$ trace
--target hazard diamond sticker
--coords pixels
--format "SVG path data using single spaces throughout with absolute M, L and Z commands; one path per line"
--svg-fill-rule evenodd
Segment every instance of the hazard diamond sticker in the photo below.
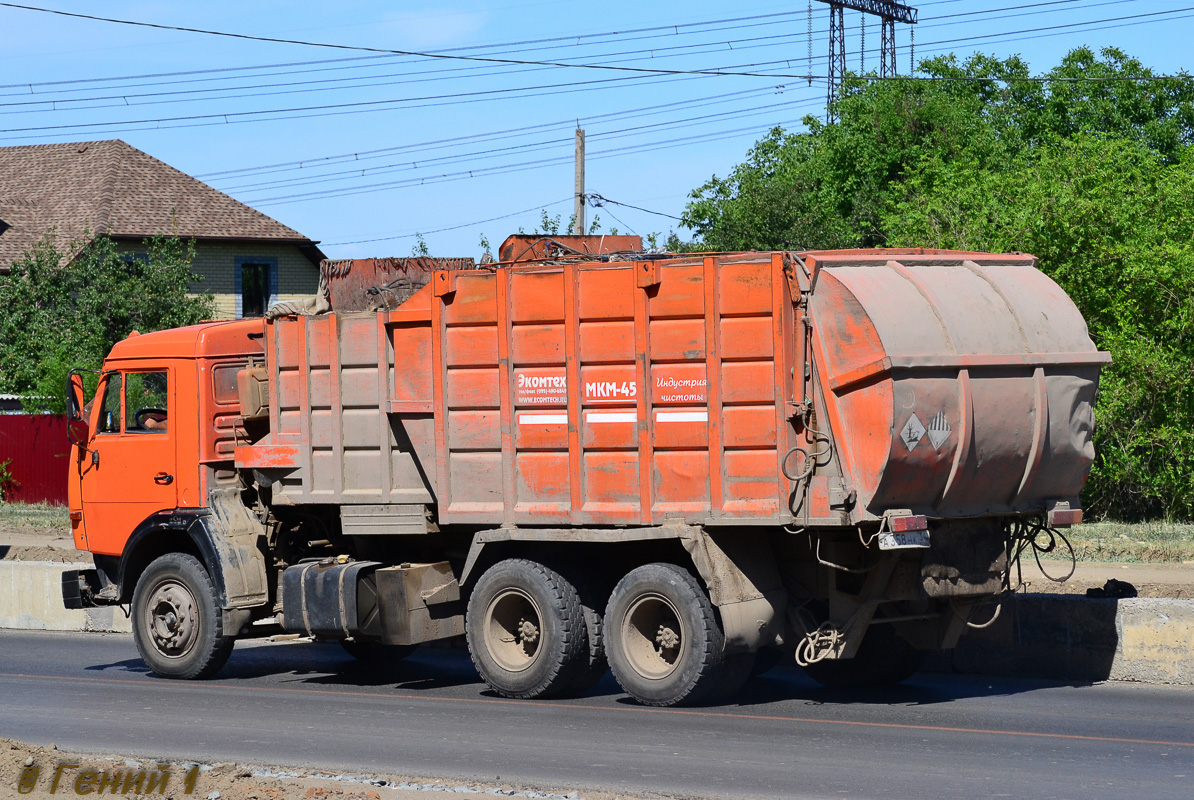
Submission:
M 927 428 L 928 437 L 935 450 L 939 450 L 941 446 L 949 436 L 952 430 L 947 421 L 943 412 L 939 412 L 929 420 Z
M 900 431 L 900 437 L 907 447 L 909 451 L 913 451 L 925 435 L 926 429 L 914 412 Z

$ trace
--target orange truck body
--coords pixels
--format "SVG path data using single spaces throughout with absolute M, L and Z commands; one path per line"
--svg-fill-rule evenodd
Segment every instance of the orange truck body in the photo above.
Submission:
M 809 256 L 810 281 L 821 282 L 810 309 L 800 309 L 795 263 L 779 252 L 618 263 L 521 264 L 495 270 L 439 271 L 431 285 L 392 312 L 282 318 L 267 326 L 266 359 L 276 396 L 266 438 L 236 450 L 237 466 L 278 475 L 280 496 L 297 503 L 435 503 L 440 524 L 652 525 L 677 517 L 695 524 L 851 524 L 899 507 L 939 516 L 1043 510 L 1050 499 L 1075 502 L 1093 456 L 1088 439 L 1069 435 L 1070 426 L 1089 427 L 1097 369 L 1106 358 L 1091 346 L 1081 316 L 1029 257 L 889 251 Z M 834 432 L 839 463 L 801 487 L 783 473 L 800 470 L 818 425 Z M 923 426 L 940 414 L 945 439 L 909 448 L 900 430 L 916 411 Z M 379 429 L 399 419 L 411 443 L 406 452 L 394 441 L 387 459 Z M 857 493 L 851 506 L 830 497 L 834 489 Z M 811 406 L 811 427 L 802 423 L 800 406 Z M 816 380 L 796 379 L 812 362 Z M 800 342 L 806 317 L 819 320 Z M 1049 326 L 1032 325 L 1050 312 Z
M 918 250 L 660 255 L 637 253 L 633 239 L 510 237 L 496 265 L 389 259 L 324 264 L 331 312 L 222 323 L 132 337 L 116 345 L 105 364 L 106 382 L 141 371 L 169 374 L 167 430 L 140 430 L 130 397 L 121 399 L 125 427 L 103 433 L 106 400 L 97 400 L 72 471 L 71 511 L 77 546 L 106 558 L 106 575 L 79 579 L 90 602 L 130 600 L 138 569 L 169 546 L 158 537 L 147 555 L 130 555 L 130 541 L 166 526 L 181 530 L 202 518 L 214 543 L 196 546 L 199 560 L 220 559 L 219 524 L 246 509 L 244 530 L 260 524 L 255 545 L 263 568 L 241 582 L 238 623 L 287 617 L 282 583 L 299 562 L 282 556 L 284 529 L 351 563 L 373 552 L 377 563 L 438 563 L 465 597 L 496 551 L 515 542 L 528 559 L 551 542 L 554 563 L 583 564 L 596 550 L 560 556 L 562 545 L 606 545 L 592 571 L 616 578 L 645 556 L 632 555 L 671 539 L 683 545 L 723 620 L 729 653 L 817 635 L 784 621 L 795 575 L 829 611 L 816 621 L 843 631 L 828 659 L 855 656 L 874 609 L 857 625 L 863 591 L 840 561 L 891 563 L 874 596 L 903 604 L 894 576 L 912 571 L 926 603 L 975 603 L 999 591 L 1021 521 L 1040 518 L 1042 528 L 1080 521 L 1079 493 L 1093 459 L 1090 437 L 1099 367 L 1109 359 L 1092 345 L 1079 311 L 1029 256 Z M 946 644 L 960 632 L 939 620 L 927 646 Z M 958 556 L 957 536 L 973 538 L 978 556 Z M 217 508 L 216 497 L 237 497 L 235 513 Z M 875 537 L 905 530 L 916 541 L 886 538 L 876 548 Z M 740 624 L 737 605 L 760 619 Z M 226 584 L 236 569 L 214 568 Z M 432 635 L 460 633 L 464 621 Z

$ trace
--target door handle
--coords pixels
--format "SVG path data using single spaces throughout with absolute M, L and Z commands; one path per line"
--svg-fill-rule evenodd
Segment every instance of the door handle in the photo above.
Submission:
M 159 472 L 154 477 L 154 482 L 160 485 L 169 485 L 173 482 L 174 478 L 172 475 L 164 472 Z

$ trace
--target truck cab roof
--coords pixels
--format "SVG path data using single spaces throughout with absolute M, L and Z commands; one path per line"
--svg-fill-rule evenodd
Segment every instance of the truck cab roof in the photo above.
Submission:
M 263 352 L 262 338 L 264 331 L 264 321 L 261 317 L 241 320 L 209 322 L 191 326 L 141 334 L 134 332 L 127 338 L 115 343 L 106 360 L 160 359 L 165 358 L 201 358 L 240 355 Z

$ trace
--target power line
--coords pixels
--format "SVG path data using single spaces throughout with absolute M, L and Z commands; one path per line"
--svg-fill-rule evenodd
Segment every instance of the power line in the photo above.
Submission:
M 502 97 L 477 97 L 461 100 L 447 99 L 440 101 L 401 106 L 390 105 L 363 109 L 320 111 L 312 113 L 291 113 L 287 116 L 279 116 L 260 119 L 227 119 L 230 115 L 218 114 L 213 121 L 194 122 L 170 125 L 160 124 L 165 120 L 149 120 L 155 125 L 151 129 L 143 127 L 123 128 L 117 126 L 136 124 L 132 121 L 113 121 L 96 125 L 109 128 L 98 132 L 107 135 L 128 132 L 196 127 L 206 127 L 267 121 L 289 121 L 301 119 L 322 118 L 386 111 L 418 109 L 448 105 L 456 105 L 526 97 L 540 98 L 549 96 L 620 88 L 620 85 L 607 84 L 581 89 L 571 88 L 548 91 L 536 91 L 525 94 Z M 0 140 L 20 140 L 58 138 L 76 136 L 74 132 L 34 135 L 0 137 Z M 673 78 L 661 77 L 653 79 L 644 76 L 635 78 L 639 87 L 678 80 L 692 80 L 696 77 Z M 350 104 L 332 104 L 328 108 L 341 109 Z M 68 125 L 60 128 L 67 129 L 73 127 Z M 43 130 L 35 127 L 29 130 Z
M 524 70 L 500 69 L 460 76 L 423 77 L 382 83 L 380 79 L 430 73 L 392 73 L 381 75 L 326 79 L 310 81 L 295 81 L 133 94 L 117 94 L 70 98 L 0 102 L 0 107 L 13 108 L 36 106 L 51 106 L 7 113 L 39 113 L 68 110 L 89 110 L 101 108 L 159 105 L 172 103 L 265 97 L 294 94 L 451 80 L 463 77 L 472 78 L 550 69 L 538 67 Z M 705 52 L 720 52 L 723 45 L 739 51 L 781 46 L 781 41 L 758 42 L 765 40 L 786 40 L 802 38 L 804 34 L 778 34 L 773 36 L 727 41 L 704 42 L 678 46 L 673 48 L 659 48 L 652 52 L 661 53 L 671 50 L 693 51 L 697 48 L 706 48 Z M 352 81 L 371 81 L 352 85 L 330 86 L 314 88 L 202 97 L 191 96 L 225 92 L 239 92 L 262 88 L 281 88 L 322 84 L 346 83 Z M 701 53 L 697 51 L 654 55 L 654 59 L 672 58 Z M 75 108 L 66 104 L 96 103 L 109 100 L 119 100 L 123 102 Z M 647 51 L 634 50 L 600 55 L 596 57 L 636 55 Z M 142 98 L 155 98 L 174 97 L 179 99 L 130 102 Z M 755 42 L 735 49 L 732 45 L 744 42 Z M 636 61 L 640 58 L 630 58 L 621 61 Z M 478 69 L 470 66 L 469 71 Z
M 327 156 L 316 156 L 296 161 L 280 162 L 257 166 L 197 174 L 197 178 L 204 179 L 234 176 L 258 172 L 265 173 L 297 169 L 318 168 L 318 162 L 352 161 L 357 162 L 414 149 L 436 149 L 442 145 L 453 145 L 479 138 L 490 139 L 507 138 L 515 134 L 563 126 L 574 126 L 578 122 L 593 124 L 600 120 L 615 119 L 635 114 L 650 115 L 661 113 L 674 108 L 714 105 L 736 99 L 781 91 L 780 87 L 762 87 L 631 109 L 581 117 L 577 120 L 571 118 L 549 123 L 511 128 L 382 148 Z
M 362 104 L 331 104 L 323 106 L 268 110 L 256 112 L 231 112 L 227 114 L 200 115 L 144 120 L 129 120 L 54 126 L 35 126 L 9 130 L 3 132 L 26 133 L 22 136 L 0 137 L 6 140 L 59 138 L 78 135 L 74 133 L 55 133 L 32 137 L 28 132 L 50 130 L 69 130 L 81 128 L 110 128 L 103 132 L 107 134 L 147 130 L 143 127 L 133 128 L 117 126 L 153 124 L 156 129 L 168 129 L 185 127 L 201 127 L 222 124 L 269 121 L 261 118 L 237 119 L 240 114 L 289 114 L 289 116 L 277 116 L 270 119 L 289 120 L 336 116 L 377 111 L 397 110 L 393 103 L 403 100 L 390 101 L 373 101 L 374 106 L 381 105 L 385 107 L 355 108 L 351 111 L 330 111 L 326 110 L 358 106 Z M 1029 77 L 1007 79 L 994 77 L 990 78 L 957 76 L 919 76 L 915 78 L 896 76 L 889 80 L 903 80 L 967 82 L 997 82 L 1001 80 L 1044 83 L 1055 82 L 1137 82 L 1179 80 L 1189 80 L 1190 76 L 1184 73 L 1179 75 L 1166 75 L 1124 76 L 1093 78 Z M 1001 36 L 1015 36 L 1019 39 L 1044 37 L 1065 34 L 1059 33 L 1046 33 L 1035 36 L 1023 36 L 1030 31 L 1052 31 L 1059 27 L 1069 28 L 1073 26 L 1050 26 L 1026 31 L 1012 31 L 976 37 L 962 37 L 930 44 L 956 43 Z M 525 96 L 546 96 L 552 94 L 566 94 L 575 91 L 588 91 L 616 87 L 606 85 L 580 90 L 572 89 L 531 94 Z M 1107 26 L 1101 29 L 1124 27 L 1161 21 L 1173 21 L 1154 18 Z M 1105 20 L 1091 20 L 1074 24 L 1084 26 L 1135 18 L 1122 17 Z M 811 77 L 823 81 L 826 76 L 793 76 L 772 71 L 765 74 L 769 77 Z M 401 106 L 408 109 L 445 105 L 447 101 L 443 102 Z M 641 79 L 639 85 L 647 85 L 669 79 L 662 77 L 656 80 Z M 479 102 L 494 98 L 474 98 L 452 102 Z M 883 79 L 871 76 L 863 76 L 857 79 L 871 81 Z M 190 121 L 192 124 L 161 124 L 174 121 Z M 1160 13 L 1171 14 L 1189 9 L 1184 8 Z M 704 73 L 680 78 L 682 79 L 701 77 Z M 317 113 L 295 113 L 315 109 Z M 195 122 L 200 119 L 207 119 L 219 121 Z M 736 73 L 724 71 L 719 74 L 731 75 Z M 1194 15 L 1186 15 L 1175 19 L 1184 19 Z M 790 64 L 790 60 L 786 59 L 782 63 Z
M 805 75 L 779 75 L 740 71 L 704 70 L 679 70 L 538 60 L 509 59 L 487 56 L 381 48 L 253 35 L 98 16 L 25 5 L 0 2 L 0 6 L 102 22 L 246 40 L 343 50 L 408 56 L 419 58 L 529 66 L 537 66 L 614 71 L 656 75 L 715 75 L 720 76 L 805 78 Z M 1185 8 L 1098 21 L 1103 22 L 1161 16 L 1194 9 L 1194 6 Z M 1080 22 L 1067 25 L 1050 26 L 1046 29 L 1053 30 L 1094 23 Z
M 462 138 L 458 137 L 448 140 L 437 140 L 390 148 L 354 153 L 306 158 L 300 161 L 295 161 L 202 174 L 196 177 L 207 178 L 240 173 L 278 171 L 289 171 L 293 169 L 316 169 L 311 163 L 320 161 L 331 162 L 338 159 L 347 159 L 358 161 L 370 158 L 379 158 L 383 155 L 410 149 L 432 147 L 446 142 L 455 143 L 472 138 L 493 137 L 507 138 L 510 133 L 538 130 L 555 126 L 572 125 L 572 119 L 555 123 L 489 132 Z M 636 109 L 584 118 L 589 125 L 592 121 L 605 117 L 618 116 L 655 110 L 659 106 Z M 773 92 L 772 87 L 758 90 L 747 90 L 712 96 L 716 98 L 741 96 Z M 701 101 L 678 101 L 664 106 L 689 106 L 712 104 Z M 1035 4 L 1030 5 L 1053 5 L 1073 0 L 1057 0 L 1053 3 Z M 783 86 L 776 86 L 773 90 L 782 90 Z M 966 12 L 972 14 L 981 12 Z
M 381 48 L 253 35 L 98 16 L 25 5 L 0 2 L 0 6 L 109 23 L 261 42 L 287 44 L 331 49 L 408 56 L 418 58 L 516 65 L 557 67 L 575 69 L 595 69 L 638 73 L 642 74 L 707 75 L 727 74 L 744 77 L 773 77 L 744 72 L 726 73 L 709 70 L 674 70 L 536 60 L 506 59 L 487 56 Z
M 395 72 L 379 75 L 362 75 L 340 78 L 327 78 L 319 80 L 289 81 L 156 92 L 130 93 L 54 99 L 21 100 L 0 104 L 7 107 L 51 105 L 60 110 L 59 105 L 114 100 L 124 101 L 113 105 L 149 105 L 165 102 L 188 102 L 192 100 L 235 99 L 297 93 L 293 92 L 264 92 L 242 95 L 228 95 L 221 97 L 184 97 L 179 100 L 142 103 L 128 103 L 130 99 L 212 94 L 218 92 L 232 92 L 263 88 L 280 88 L 326 84 L 341 84 L 353 81 L 375 81 L 346 87 L 338 86 L 298 91 L 327 91 L 343 88 L 353 89 L 393 83 L 376 83 L 381 79 L 394 77 L 435 75 L 439 73 L 471 73 L 467 75 L 441 75 L 437 77 L 418 77 L 405 83 L 447 80 L 553 69 L 555 67 L 536 67 L 520 70 L 471 66 L 460 68 Z M 698 48 L 727 48 L 737 51 L 781 46 L 784 40 L 803 38 L 803 34 L 785 33 L 769 36 L 730 40 L 699 42 L 669 47 L 619 51 L 586 56 L 590 58 L 611 58 L 615 56 L 650 54 L 653 59 L 672 58 L 691 53 L 678 53 L 669 51 L 694 51 Z M 28 93 L 1 96 L 36 96 Z M 371 64 L 366 67 L 389 66 L 386 64 Z M 282 72 L 271 75 L 290 75 L 294 73 Z M 636 61 L 640 58 L 621 59 L 621 61 Z M 733 48 L 745 42 L 754 43 Z M 203 80 L 228 80 L 223 78 Z M 159 84 L 143 84 L 150 87 Z M 563 59 L 567 62 L 575 59 Z
M 637 79 L 645 81 L 646 73 L 656 76 L 737 76 L 826 80 L 826 75 L 809 76 L 775 72 L 742 72 L 733 67 L 708 70 L 640 70 L 636 68 L 608 67 L 612 69 L 640 73 L 634 77 L 599 79 L 589 81 L 456 93 L 410 98 L 402 98 L 274 109 L 189 115 L 148 119 L 82 123 L 0 129 L 0 133 L 23 133 L 57 130 L 77 130 L 128 125 L 143 125 L 206 120 L 223 120 L 226 124 L 235 121 L 259 121 L 262 116 L 349 108 L 362 109 L 381 106 L 391 106 L 428 100 L 457 100 L 464 98 L 544 90 L 563 87 L 590 86 Z M 1119 17 L 957 39 L 948 41 L 976 41 L 1000 36 L 1017 35 L 1128 20 L 1139 20 L 1131 24 L 1142 24 L 1147 21 L 1140 18 L 1153 18 L 1194 10 L 1192 6 L 1142 15 Z M 1018 81 L 1047 83 L 1054 82 L 1141 82 L 1171 80 L 1189 80 L 1189 74 L 1156 76 L 1074 77 L 1026 77 L 1013 79 Z M 1005 79 L 961 76 L 857 76 L 855 80 L 876 81 L 969 82 L 997 82 Z M 776 62 L 772 61 L 747 66 L 758 66 Z M 599 65 L 578 65 L 605 69 Z M 278 119 L 289 119 L 298 117 L 274 117 Z M 410 108 L 427 106 L 404 106 Z
M 616 205 L 659 216 L 665 217 L 682 222 L 682 218 L 673 215 L 655 211 L 606 198 L 599 194 L 590 192 L 587 196 L 593 206 L 598 208 L 603 207 L 607 204 Z
M 277 116 L 272 119 L 293 119 L 356 113 L 371 107 L 390 106 L 379 110 L 393 110 L 398 107 L 409 109 L 501 99 L 498 95 L 521 97 L 536 97 L 555 94 L 568 94 L 605 88 L 616 88 L 631 80 L 642 86 L 675 79 L 667 76 L 635 75 L 621 77 L 507 88 L 416 97 L 326 104 L 274 109 L 219 112 L 133 120 L 123 120 L 0 129 L 0 133 L 17 133 L 52 130 L 89 129 L 138 124 L 159 127 L 196 127 L 195 125 L 177 126 L 162 126 L 162 123 L 207 120 L 219 120 L 215 124 L 263 121 L 259 119 L 242 119 L 267 115 L 295 114 L 299 112 L 318 111 L 323 113 L 300 116 Z M 790 63 L 786 58 L 776 61 L 756 62 L 747 66 L 763 66 L 769 64 Z M 692 79 L 702 76 L 684 74 L 679 80 Z M 332 111 L 349 108 L 358 109 L 352 112 Z M 527 95 L 509 95 L 517 92 L 527 92 Z M 756 73 L 763 77 L 767 73 Z
M 572 155 L 486 167 L 478 167 L 432 176 L 418 177 L 356 187 L 346 187 L 265 198 L 255 200 L 254 205 L 277 204 L 369 193 L 387 189 L 426 185 L 522 170 L 526 168 L 535 168 L 571 162 Z M 643 143 L 607 150 L 587 153 L 588 161 L 628 154 L 647 152 L 662 148 L 714 141 L 759 131 L 758 125 Z M 794 124 L 798 119 L 774 121 L 772 127 Z M 821 98 L 810 98 L 803 103 L 819 102 Z
M 346 180 L 389 172 L 418 169 L 444 163 L 451 163 L 519 150 L 543 149 L 573 142 L 573 137 L 518 144 L 510 146 L 443 156 L 412 159 L 411 161 L 380 165 L 375 167 L 268 181 L 258 183 L 224 186 L 223 191 L 251 192 L 263 189 L 287 186 L 302 186 Z M 713 114 L 670 120 L 608 131 L 590 133 L 590 138 L 604 140 L 649 133 L 658 128 L 676 129 L 708 124 L 728 116 L 743 118 L 777 111 L 791 106 L 804 104 L 805 98 L 783 103 L 730 110 Z
M 252 70 L 381 59 L 391 57 L 392 53 L 386 52 L 381 55 L 307 61 L 301 61 L 230 67 L 106 77 L 12 84 L 0 84 L 0 89 L 102 82 L 219 73 L 234 71 Z M 439 51 L 443 53 L 556 42 L 575 42 L 581 39 L 620 36 L 627 34 L 670 30 L 734 22 L 749 21 L 798 15 L 803 12 L 793 11 L 720 19 L 701 22 L 679 23 L 601 33 L 577 34 L 530 40 L 467 46 Z M 0 3 L 0 5 L 28 10 L 35 10 L 72 16 L 84 16 L 31 7 Z M 1064 0 L 1071 3 L 1078 0 Z M 740 28 L 755 26 L 734 26 Z
M 446 232 L 502 220 L 537 210 L 550 208 L 566 202 L 570 202 L 574 199 L 570 196 L 563 199 L 544 204 L 540 204 L 532 207 L 500 216 L 431 230 L 421 231 L 379 238 L 337 242 L 321 242 L 326 246 L 338 246 L 358 244 L 364 244 L 408 238 L 413 238 L 420 235 L 429 235 Z
M 358 76 L 305 81 L 292 81 L 171 91 L 153 92 L 134 94 L 120 94 L 67 98 L 61 100 L 45 99 L 20 101 L 0 104 L 6 107 L 23 106 L 53 106 L 49 109 L 31 109 L 31 111 L 43 111 L 64 110 L 58 104 L 73 104 L 98 102 L 106 100 L 119 100 L 123 102 L 99 106 L 90 106 L 89 108 L 119 107 L 133 105 L 148 105 L 179 102 L 189 102 L 195 100 L 238 99 L 296 93 L 364 88 L 381 85 L 391 85 L 392 83 L 377 83 L 382 78 L 414 74 L 430 75 L 439 72 L 467 72 L 474 73 L 467 77 L 477 77 L 499 73 L 493 72 L 476 72 L 483 67 L 468 67 L 445 70 L 435 70 L 412 73 L 408 72 L 390 73 L 386 75 L 366 76 Z M 602 58 L 624 55 L 650 53 L 654 59 L 663 58 L 675 58 L 678 54 L 670 51 L 685 51 L 697 48 L 709 48 L 724 45 L 731 47 L 736 44 L 740 45 L 744 42 L 754 43 L 737 49 L 753 49 L 779 46 L 781 41 L 772 41 L 767 44 L 758 44 L 765 40 L 784 40 L 794 38 L 803 38 L 804 34 L 780 34 L 771 36 L 723 41 L 702 42 L 670 47 L 641 50 L 627 50 L 611 53 L 604 53 L 596 56 Z M 265 92 L 196 98 L 191 96 L 219 92 L 240 92 L 258 88 L 272 88 L 315 85 L 320 84 L 344 83 L 351 81 L 371 81 L 353 86 L 330 86 L 320 89 L 297 90 L 292 92 Z M 1047 2 L 1033 3 L 996 10 L 1003 11 L 1069 4 L 1079 0 L 1051 0 Z M 348 59 L 327 60 L 315 62 L 291 62 L 292 64 L 317 63 L 335 63 L 342 61 L 375 60 L 386 56 L 371 56 Z M 999 19 L 1048 13 L 1057 13 L 1056 9 L 1049 8 L 1043 11 L 1027 12 L 1023 14 L 1002 14 L 991 19 Z M 146 103 L 129 103 L 130 99 L 146 98 L 144 97 L 176 97 L 180 99 L 151 101 Z M 1104 2 L 1088 4 L 1085 8 L 1126 3 L 1134 0 L 1108 0 Z M 995 13 L 991 10 L 941 16 L 940 20 L 956 17 Z M 347 67 L 338 67 L 335 69 L 358 69 L 389 65 L 372 63 Z M 769 23 L 755 23 L 751 25 L 737 25 L 713 30 L 726 30 L 747 28 Z M 200 82 L 217 80 L 225 82 L 228 78 L 206 78 L 199 81 L 189 81 L 171 82 L 171 84 Z M 29 86 L 30 92 L 20 94 L 27 97 L 33 94 L 32 87 L 39 84 L 13 84 L 8 87 Z M 571 42 L 580 37 L 554 37 L 548 40 L 531 40 L 535 41 L 555 41 L 563 39 Z M 923 27 L 934 27 L 959 24 L 955 22 L 945 23 L 939 22 L 927 24 Z M 434 78 L 419 78 L 418 81 L 448 80 L 451 76 Z M 294 72 L 268 73 L 262 77 L 278 75 L 292 75 Z M 562 62 L 571 62 L 586 57 L 582 56 L 572 59 L 563 59 Z M 782 14 L 763 16 L 787 16 L 797 12 L 786 12 Z M 171 85 L 149 83 L 138 86 Z M 679 26 L 662 26 L 669 30 Z M 327 68 L 309 71 L 316 72 L 326 71 Z M 125 86 L 117 88 L 137 88 L 137 86 Z M 690 33 L 705 33 L 710 31 L 694 31 Z M 656 30 L 660 28 L 651 28 L 639 30 Z M 486 47 L 498 47 L 506 45 L 492 45 Z M 537 69 L 550 69 L 550 67 L 538 67 Z M 62 90 L 60 93 L 78 90 Z M 659 38 L 654 36 L 638 38 Z

